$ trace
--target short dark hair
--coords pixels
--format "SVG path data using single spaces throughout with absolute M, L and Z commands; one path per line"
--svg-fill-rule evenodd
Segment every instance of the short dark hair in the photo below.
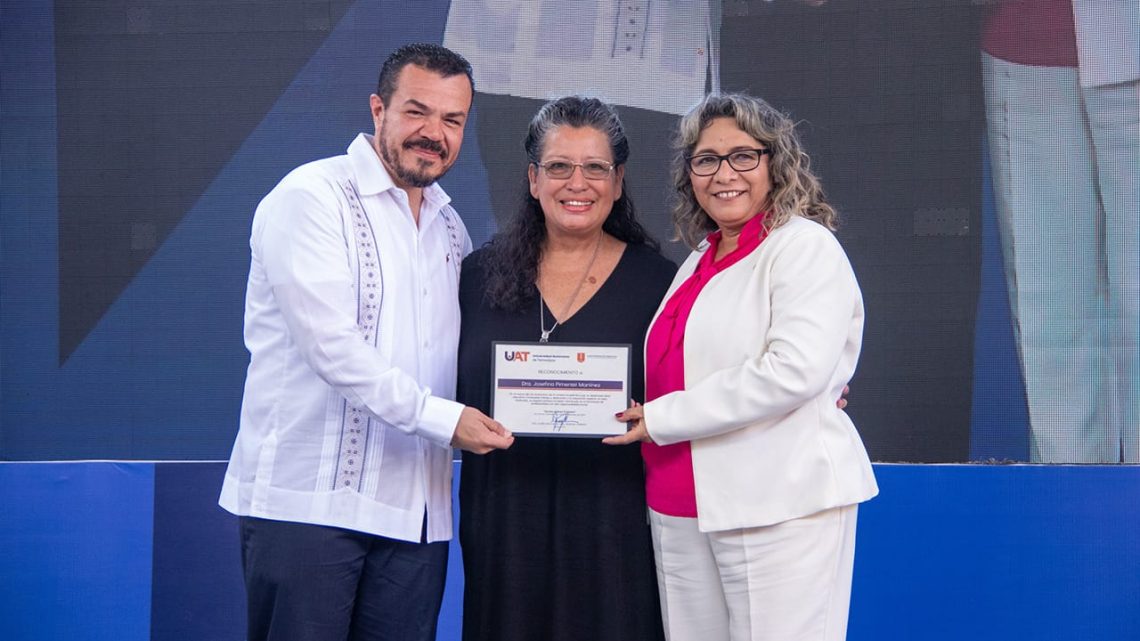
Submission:
M 412 43 L 398 48 L 383 63 L 379 78 L 377 92 L 386 108 L 396 89 L 399 75 L 405 66 L 412 64 L 436 73 L 446 78 L 462 74 L 466 75 L 474 90 L 473 70 L 469 62 L 461 55 L 437 44 L 427 43 Z

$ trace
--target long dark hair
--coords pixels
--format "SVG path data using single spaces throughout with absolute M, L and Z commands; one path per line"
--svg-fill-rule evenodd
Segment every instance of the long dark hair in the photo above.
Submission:
M 547 236 L 544 213 L 538 200 L 530 194 L 529 182 L 524 180 L 519 210 L 503 230 L 484 247 L 482 266 L 486 281 L 485 297 L 491 307 L 512 311 L 520 311 L 534 299 L 538 269 Z M 615 168 L 624 166 L 629 156 L 629 144 L 622 123 L 613 107 L 597 99 L 578 96 L 568 96 L 549 102 L 542 106 L 529 124 L 525 147 L 529 163 L 536 166 L 541 160 L 543 148 L 549 133 L 560 126 L 593 128 L 607 137 L 612 154 Z M 633 203 L 623 177 L 622 192 L 602 227 L 604 232 L 630 245 L 647 245 L 657 249 L 657 245 L 637 220 Z

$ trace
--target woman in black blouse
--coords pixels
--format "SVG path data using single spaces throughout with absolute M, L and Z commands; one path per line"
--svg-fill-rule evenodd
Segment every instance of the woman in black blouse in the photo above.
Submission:
M 530 124 L 525 144 L 529 160 L 527 190 L 522 207 L 506 229 L 464 261 L 460 289 L 463 324 L 460 343 L 458 401 L 488 412 L 491 408 L 491 341 L 537 341 L 545 334 L 551 342 L 631 344 L 632 398 L 644 398 L 642 351 L 646 328 L 677 268 L 660 253 L 636 219 L 623 179 L 630 146 L 614 109 L 595 99 L 567 97 L 543 105 Z M 467 641 L 663 639 L 649 531 L 646 519 L 642 463 L 637 448 L 607 448 L 599 439 L 519 437 L 511 449 L 482 456 L 464 456 L 460 484 L 460 534 L 465 574 L 463 638 Z

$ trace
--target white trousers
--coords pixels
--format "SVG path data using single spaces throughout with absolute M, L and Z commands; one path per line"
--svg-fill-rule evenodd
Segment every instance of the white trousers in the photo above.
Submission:
M 649 510 L 665 634 L 668 641 L 843 641 L 846 637 L 855 544 L 857 504 L 832 509 L 771 526 L 701 533 L 695 518 L 671 517 Z
M 996 210 L 1015 337 L 1025 384 L 1031 431 L 1031 460 L 1037 462 L 1083 463 L 1140 461 L 1140 197 L 1140 81 L 1082 89 L 1076 68 L 1018 65 L 982 54 L 988 133 Z

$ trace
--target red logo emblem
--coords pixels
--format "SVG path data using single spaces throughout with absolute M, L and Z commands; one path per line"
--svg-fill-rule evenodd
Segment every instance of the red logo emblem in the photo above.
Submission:
M 586 354 L 582 352 L 578 352 L 580 353 L 577 353 L 577 361 L 580 362 L 584 362 L 586 359 Z

